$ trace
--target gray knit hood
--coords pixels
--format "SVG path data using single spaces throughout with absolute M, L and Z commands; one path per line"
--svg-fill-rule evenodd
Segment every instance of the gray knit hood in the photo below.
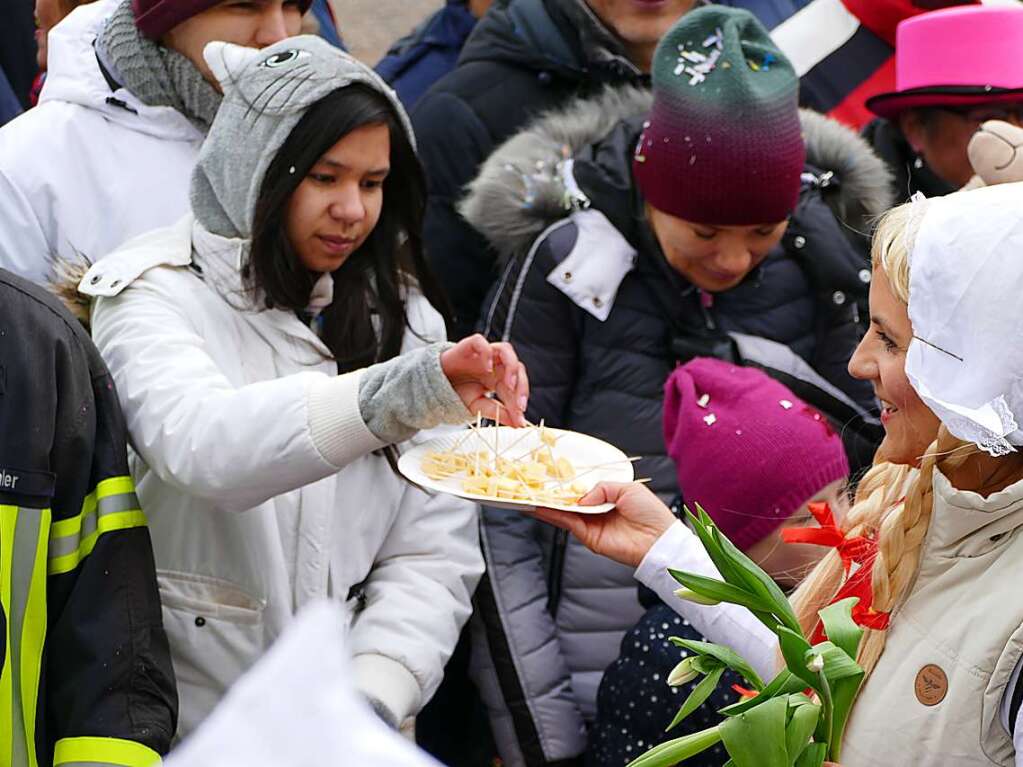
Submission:
M 316 103 L 334 91 L 355 83 L 363 83 L 382 93 L 393 106 L 414 147 L 414 135 L 407 115 L 391 88 L 369 68 L 316 36 L 302 36 L 287 39 L 260 50 L 219 42 L 209 43 L 203 53 L 225 96 L 201 150 L 191 183 L 191 206 L 196 219 L 208 231 L 221 237 L 250 239 L 253 215 L 261 185 L 270 163 L 304 114 Z

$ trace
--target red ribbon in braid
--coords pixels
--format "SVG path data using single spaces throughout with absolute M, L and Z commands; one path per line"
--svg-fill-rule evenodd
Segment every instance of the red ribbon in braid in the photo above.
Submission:
M 790 528 L 782 531 L 782 540 L 787 543 L 804 543 L 832 547 L 836 549 L 843 563 L 846 579 L 831 604 L 850 597 L 858 597 L 859 601 L 852 611 L 853 620 L 861 626 L 882 631 L 888 627 L 890 614 L 873 611 L 872 570 L 877 551 L 876 540 L 862 536 L 848 537 L 838 526 L 829 505 L 825 503 L 809 503 L 808 508 L 819 524 L 818 528 Z M 822 625 L 818 623 L 810 640 L 812 645 L 826 640 Z M 850 576 L 854 564 L 858 567 Z

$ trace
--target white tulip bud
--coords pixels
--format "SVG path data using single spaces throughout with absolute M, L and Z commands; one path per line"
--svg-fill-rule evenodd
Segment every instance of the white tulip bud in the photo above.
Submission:
M 694 657 L 687 657 L 680 662 L 671 672 L 668 677 L 667 681 L 668 687 L 678 687 L 692 680 L 698 676 L 698 672 L 692 669 Z

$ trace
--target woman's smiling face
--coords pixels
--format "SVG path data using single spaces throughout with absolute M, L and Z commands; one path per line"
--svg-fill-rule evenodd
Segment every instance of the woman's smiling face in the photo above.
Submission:
M 926 449 L 935 440 L 940 421 L 923 402 L 911 385 L 905 372 L 906 351 L 914 336 L 906 307 L 892 292 L 887 276 L 882 269 L 875 267 L 869 294 L 871 325 L 849 362 L 849 371 L 854 378 L 870 381 L 882 406 L 881 419 L 885 429 L 885 437 L 879 449 L 878 458 L 892 463 L 917 465 Z

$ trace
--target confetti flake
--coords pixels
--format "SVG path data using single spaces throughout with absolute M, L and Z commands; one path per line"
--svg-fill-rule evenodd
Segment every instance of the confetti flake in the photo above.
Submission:
M 699 399 L 697 403 L 700 408 L 706 408 L 710 402 L 710 398 L 709 394 L 703 394 Z
M 792 401 L 786 400 L 782 400 L 778 402 L 782 408 L 786 410 L 792 409 L 793 405 Z
M 704 417 L 703 419 L 707 426 L 713 426 L 717 421 L 716 415 L 712 413 Z
M 715 33 L 704 40 L 703 45 L 704 48 L 715 48 L 719 51 L 723 49 L 723 31 L 720 27 L 715 29 Z
M 688 83 L 692 86 L 701 84 L 716 67 L 722 51 L 722 43 L 718 36 L 712 36 L 705 40 L 703 47 L 710 50 L 709 54 L 696 50 L 689 49 L 682 45 L 678 46 L 679 53 L 674 71 L 675 76 L 687 75 L 690 79 Z

